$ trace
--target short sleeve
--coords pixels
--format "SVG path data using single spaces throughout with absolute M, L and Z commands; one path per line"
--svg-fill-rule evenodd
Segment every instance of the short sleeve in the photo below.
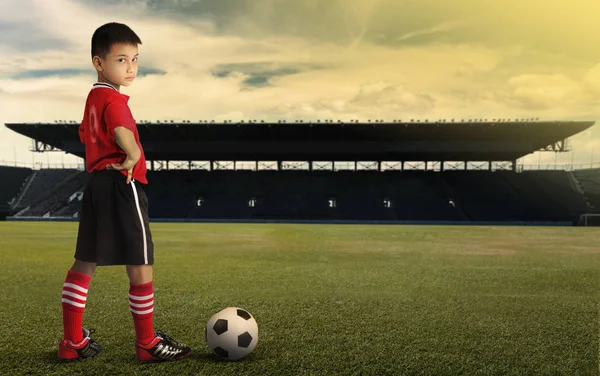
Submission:
M 127 128 L 134 132 L 136 128 L 136 123 L 126 102 L 121 99 L 114 99 L 107 104 L 104 113 L 104 119 L 107 127 L 108 139 L 115 140 L 114 133 L 115 128 L 122 126 Z

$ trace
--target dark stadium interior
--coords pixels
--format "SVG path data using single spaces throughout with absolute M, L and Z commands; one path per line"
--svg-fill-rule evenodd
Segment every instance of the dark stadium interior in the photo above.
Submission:
M 149 164 L 147 192 L 150 218 L 162 220 L 278 220 L 468 222 L 556 222 L 576 224 L 582 214 L 600 212 L 600 172 L 596 170 L 564 171 L 516 171 L 516 159 L 544 148 L 558 152 L 568 151 L 565 139 L 592 126 L 594 122 L 507 122 L 437 123 L 316 124 L 298 123 L 290 124 L 268 123 L 232 124 L 195 123 L 153 124 L 142 122 L 138 124 Z M 77 219 L 83 190 L 90 174 L 76 169 L 35 169 L 0 166 L 0 215 L 11 219 L 48 217 Z M 213 169 L 214 161 L 245 161 L 284 161 L 376 161 L 379 168 L 386 161 L 458 161 L 466 165 L 468 161 L 509 162 L 510 169 L 484 170 L 462 170 L 455 167 L 438 170 L 328 170 L 320 169 L 297 170 L 281 169 L 256 171 L 232 169 Z M 79 142 L 76 123 L 50 124 L 6 124 L 10 129 L 34 139 L 40 151 L 58 150 L 82 156 L 83 145 Z M 163 162 L 168 161 L 210 161 L 208 170 L 171 169 Z
M 149 212 L 152 218 L 175 219 L 276 219 L 406 221 L 491 221 L 576 222 L 582 213 L 592 212 L 586 201 L 587 194 L 580 191 L 575 179 L 582 174 L 565 171 L 531 171 L 518 173 L 510 171 L 335 171 L 208 171 L 170 170 L 172 171 L 149 171 L 146 192 L 150 201 Z M 89 176 L 87 172 L 62 169 L 36 170 L 0 166 L 0 175 L 6 183 L 2 187 L 3 213 L 24 217 L 66 217 L 77 218 L 83 190 Z M 585 172 L 586 184 L 600 187 L 600 171 Z

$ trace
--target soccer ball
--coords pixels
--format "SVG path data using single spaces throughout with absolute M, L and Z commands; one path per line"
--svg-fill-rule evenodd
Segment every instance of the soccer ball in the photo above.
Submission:
M 254 318 L 250 313 L 243 309 L 235 307 L 228 307 L 216 313 L 209 319 L 205 328 L 205 337 L 208 347 L 217 355 L 222 359 L 231 360 L 237 360 L 242 359 L 249 355 L 254 349 L 258 342 L 258 327 Z

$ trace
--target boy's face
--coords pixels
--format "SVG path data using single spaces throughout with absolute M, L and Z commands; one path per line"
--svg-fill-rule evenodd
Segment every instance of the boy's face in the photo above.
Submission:
M 118 87 L 131 85 L 137 74 L 138 68 L 138 48 L 136 45 L 122 44 L 113 44 L 105 59 L 95 56 L 93 60 L 93 64 L 98 72 L 99 78 L 102 78 Z

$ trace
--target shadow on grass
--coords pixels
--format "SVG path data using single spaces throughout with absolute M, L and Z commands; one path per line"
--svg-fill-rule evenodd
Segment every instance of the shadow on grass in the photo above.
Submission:
M 58 351 L 56 350 L 50 350 L 45 352 L 41 358 L 41 359 L 44 363 L 57 365 L 58 364 L 68 364 L 68 363 L 61 360 L 58 356 Z
M 130 365 L 151 366 L 157 364 L 161 364 L 185 362 L 197 362 L 205 364 L 223 364 L 234 363 L 239 364 L 248 363 L 260 360 L 260 356 L 256 356 L 253 352 L 245 358 L 235 361 L 224 360 L 212 352 L 206 351 L 193 351 L 187 358 L 180 361 L 170 361 L 160 362 L 142 363 L 138 361 L 133 354 L 128 354 L 120 353 L 112 354 L 109 358 L 106 353 L 102 353 L 95 358 L 72 361 L 64 361 L 58 358 L 57 350 L 47 351 L 40 355 L 39 361 L 51 367 L 63 365 L 69 365 L 82 364 L 99 361 L 105 364 L 122 365 Z
M 215 364 L 238 363 L 242 363 L 251 362 L 261 359 L 253 353 L 250 354 L 245 358 L 235 361 L 226 360 L 219 357 L 215 354 L 211 352 L 198 352 L 190 354 L 189 358 L 197 360 L 201 362 L 211 363 Z

